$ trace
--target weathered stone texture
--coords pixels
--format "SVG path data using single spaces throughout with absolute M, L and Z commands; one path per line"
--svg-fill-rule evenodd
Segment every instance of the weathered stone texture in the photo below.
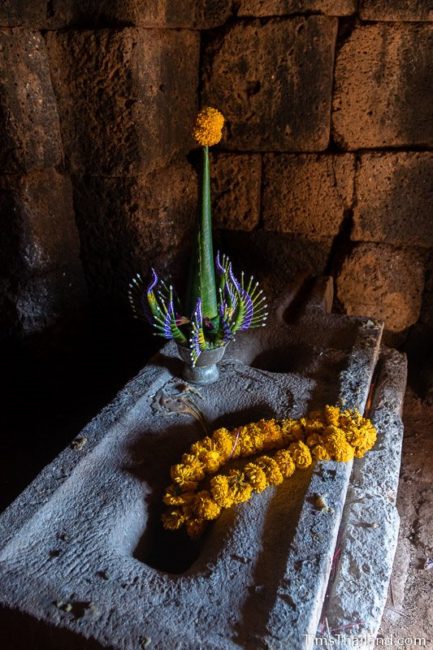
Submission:
M 55 98 L 53 92 L 44 40 L 39 33 L 15 29 L 0 32 L 0 173 L 21 173 L 36 169 L 51 167 L 59 163 L 62 157 L 60 130 Z
M 74 217 L 72 199 L 72 188 L 70 179 L 52 170 L 46 170 L 23 177 L 0 177 L 0 215 L 2 222 L 14 230 L 17 243 L 17 255 L 15 261 L 22 269 L 32 273 L 45 271 L 58 267 L 76 268 L 77 272 L 81 272 L 79 257 L 79 239 Z
M 207 44 L 204 54 L 204 103 L 221 107 L 226 117 L 225 144 L 229 149 L 246 150 L 282 150 L 305 151 L 323 150 L 328 146 L 334 51 L 337 27 L 337 19 L 319 16 L 300 17 L 284 20 L 271 20 L 262 25 L 259 21 L 235 23 L 223 35 L 219 34 Z
M 231 14 L 231 0 L 99 0 L 93 3 L 86 0 L 55 0 L 51 3 L 47 0 L 2 0 L 0 7 L 0 26 L 14 27 L 15 26 L 45 29 L 55 29 L 67 26 L 84 24 L 88 26 L 105 26 L 113 24 L 128 24 L 143 27 L 209 29 L 223 24 Z
M 185 254 L 190 247 L 197 213 L 197 186 L 195 173 L 188 164 L 180 164 L 171 167 L 134 177 L 112 178 L 87 177 L 74 179 L 74 202 L 82 246 L 82 259 L 88 282 L 94 293 L 112 299 L 126 298 L 127 287 L 132 276 L 140 270 L 147 276 L 151 266 L 166 274 L 170 271 L 174 276 L 178 272 L 179 262 L 185 261 Z M 188 262 L 182 269 L 184 277 L 188 266 Z
M 252 16 L 261 17 L 281 15 L 287 15 L 312 11 L 321 13 L 332 16 L 341 16 L 352 15 L 356 10 L 356 0 L 240 0 L 240 5 L 237 13 L 240 16 Z
M 207 29 L 223 24 L 231 14 L 231 0 L 101 0 L 91 3 L 86 0 L 56 0 L 51 23 L 58 26 L 72 24 L 85 20 L 87 25 L 92 24 L 99 24 L 106 25 L 111 22 L 126 23 L 143 27 L 182 28 Z
M 352 240 L 382 242 L 404 246 L 414 246 L 433 247 L 433 154 L 417 152 L 384 154 L 376 153 L 363 155 L 357 172 L 356 181 L 357 201 L 354 210 L 354 225 L 352 233 Z
M 404 145 L 431 146 L 433 142 L 433 67 L 431 63 L 433 55 L 433 25 L 385 24 L 375 24 L 356 28 L 342 47 L 337 58 L 333 121 L 335 139 L 341 147 L 351 149 Z
M 16 310 L 21 332 L 27 334 L 40 331 L 64 317 L 79 312 L 86 298 L 85 288 L 82 277 L 68 267 L 51 271 L 42 275 L 35 275 L 19 283 L 16 295 Z
M 271 154 L 264 157 L 264 193 L 263 200 L 264 227 L 268 230 L 291 233 L 297 233 L 316 237 L 337 235 L 343 219 L 345 210 L 351 207 L 353 198 L 354 176 L 354 157 L 350 155 L 276 155 Z
M 360 15 L 363 20 L 396 21 L 433 21 L 433 0 L 360 0 Z
M 325 271 L 331 250 L 333 239 L 329 237 L 318 238 L 256 230 L 249 233 L 238 231 L 221 231 L 219 249 L 228 254 L 234 263 L 235 271 L 243 270 L 247 273 L 251 273 L 258 277 L 268 298 L 276 298 L 287 291 L 287 286 L 297 275 L 318 275 Z
M 0 26 L 12 27 L 17 26 L 25 26 L 35 28 L 45 26 L 47 15 L 47 0 L 3 0 L 0 4 Z
M 423 256 L 419 252 L 412 249 L 404 250 L 385 245 L 366 243 L 358 244 L 345 261 L 337 280 L 337 296 L 348 315 L 367 316 L 385 320 L 385 327 L 392 332 L 400 332 L 416 322 L 420 313 L 424 276 Z
M 217 154 L 212 157 L 211 171 L 212 175 L 212 195 L 213 217 L 215 227 L 232 230 L 241 230 L 248 231 L 252 230 L 258 225 L 260 217 L 261 160 L 260 155 L 245 155 Z
M 128 28 L 119 30 L 74 31 L 47 34 L 54 88 L 58 98 L 66 156 L 71 169 L 80 174 L 84 172 L 97 175 L 133 175 L 151 167 L 161 166 L 176 154 L 189 150 L 192 141 L 190 133 L 196 110 L 199 44 L 198 35 L 190 31 L 158 30 L 146 30 Z

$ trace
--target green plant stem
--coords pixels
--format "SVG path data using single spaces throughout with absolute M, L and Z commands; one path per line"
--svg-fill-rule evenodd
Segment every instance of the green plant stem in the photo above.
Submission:
M 189 294 L 187 303 L 189 310 L 194 309 L 197 299 L 201 297 L 203 317 L 209 319 L 216 327 L 218 320 L 217 295 L 216 288 L 212 230 L 209 151 L 208 147 L 203 147 L 203 167 L 201 197 L 201 212 L 196 246 L 191 263 L 189 290 Z

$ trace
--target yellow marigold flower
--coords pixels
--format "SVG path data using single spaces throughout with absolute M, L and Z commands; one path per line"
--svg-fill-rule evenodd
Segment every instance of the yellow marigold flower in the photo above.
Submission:
M 172 484 L 167 489 L 165 493 L 163 498 L 163 502 L 167 505 L 174 506 L 181 506 L 187 504 L 191 502 L 195 499 L 195 492 L 181 492 L 179 486 Z
M 307 445 L 306 445 L 301 441 L 299 441 L 289 444 L 289 450 L 292 456 L 295 463 L 296 467 L 303 469 L 307 468 L 312 464 L 312 459 L 310 451 Z
M 211 479 L 210 484 L 210 488 L 211 494 L 213 498 L 218 505 L 223 508 L 229 508 L 233 503 L 232 497 L 229 494 L 229 486 L 228 477 L 224 475 L 217 475 Z
M 184 453 L 182 456 L 182 464 L 187 465 L 194 464 L 197 460 L 197 456 L 193 454 L 189 453 Z
M 269 450 L 274 449 L 280 447 L 282 444 L 282 433 L 281 428 L 274 419 L 272 419 L 267 421 L 263 420 L 261 421 L 262 425 L 262 430 L 264 435 L 263 450 Z
M 279 467 L 276 461 L 272 458 L 267 455 L 262 456 L 256 461 L 258 466 L 263 470 L 266 476 L 267 480 L 270 485 L 277 485 L 283 482 L 283 476 Z
M 191 447 L 191 453 L 199 458 L 201 453 L 209 451 L 213 449 L 213 443 L 210 437 L 207 436 L 202 439 L 194 443 Z
M 252 455 L 256 452 L 256 448 L 254 442 L 254 440 L 250 434 L 246 427 L 240 436 L 239 442 L 240 450 L 240 455 L 243 457 L 247 457 Z
M 324 410 L 324 414 L 325 420 L 328 425 L 333 425 L 338 427 L 340 422 L 340 410 L 338 407 L 326 405 Z
M 251 486 L 253 490 L 257 492 L 261 492 L 267 487 L 268 483 L 265 472 L 255 463 L 248 463 L 244 468 L 245 477 L 248 482 Z
M 324 445 L 333 460 L 341 462 L 347 462 L 353 459 L 354 455 L 354 450 L 348 442 L 347 442 L 343 431 L 336 429 L 333 433 L 326 434 L 324 438 Z
M 201 536 L 204 531 L 206 527 L 206 521 L 200 518 L 191 518 L 193 519 L 188 519 L 185 523 L 188 536 L 195 539 Z
M 327 450 L 322 444 L 319 444 L 312 447 L 311 452 L 312 455 L 315 460 L 329 460 L 332 458 L 331 457 Z
M 162 515 L 163 527 L 168 530 L 176 530 L 180 528 L 185 522 L 185 517 L 180 509 L 172 509 Z
M 283 419 L 280 423 L 280 427 L 282 439 L 282 444 L 285 445 L 296 440 L 297 439 L 295 435 L 292 430 L 295 425 L 297 425 L 297 421 L 292 419 Z
M 316 432 L 315 433 L 311 433 L 307 436 L 305 441 L 308 447 L 313 447 L 313 446 L 321 443 L 322 439 L 320 435 Z
M 205 475 L 203 470 L 200 471 L 199 468 L 189 465 L 178 464 L 171 467 L 170 473 L 173 481 L 182 488 L 183 491 L 188 491 L 196 489 L 197 485 L 197 482 L 203 479 Z
M 208 490 L 204 490 L 197 493 L 196 498 L 194 504 L 194 511 L 199 519 L 210 520 L 214 520 L 219 516 L 221 512 L 221 507 L 215 502 Z
M 217 451 L 209 451 L 204 454 L 202 458 L 204 466 L 206 473 L 215 473 L 220 467 L 222 463 L 222 459 L 220 453 Z
M 229 496 L 234 504 L 241 503 L 247 501 L 251 497 L 252 493 L 252 487 L 246 480 L 245 476 L 242 471 L 234 470 L 230 470 L 228 478 L 228 482 Z
M 290 452 L 286 449 L 276 451 L 274 458 L 275 462 L 277 463 L 283 477 L 283 478 L 287 478 L 293 475 L 296 468 L 296 466 Z
M 224 124 L 224 117 L 221 112 L 214 108 L 210 107 L 205 107 L 198 113 L 193 131 L 193 138 L 202 146 L 211 146 L 217 144 L 222 139 L 222 131 Z
M 220 428 L 213 433 L 212 438 L 216 450 L 220 452 L 221 456 L 226 459 L 230 456 L 233 446 L 233 441 L 231 435 L 228 430 L 224 428 Z

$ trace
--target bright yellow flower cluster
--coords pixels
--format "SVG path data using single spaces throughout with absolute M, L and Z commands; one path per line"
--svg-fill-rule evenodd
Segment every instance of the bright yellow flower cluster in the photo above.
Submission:
M 198 113 L 194 127 L 193 132 L 194 139 L 202 146 L 211 146 L 219 143 L 222 137 L 222 131 L 224 124 L 224 118 L 220 111 L 211 107 L 205 107 Z
M 270 485 L 277 485 L 294 473 L 295 469 L 307 469 L 314 460 L 332 460 L 347 462 L 355 457 L 360 458 L 375 444 L 377 433 L 371 421 L 362 417 L 358 411 L 341 411 L 338 407 L 326 406 L 323 411 L 313 412 L 308 417 L 297 419 L 263 420 L 239 427 L 231 431 L 221 428 L 214 431 L 211 437 L 206 437 L 192 445 L 189 453 L 182 454 L 182 462 L 171 467 L 172 484 L 167 488 L 163 500 L 169 508 L 163 516 L 163 524 L 166 529 L 175 530 L 185 525 L 189 536 L 196 537 L 202 533 L 208 521 L 218 518 L 222 509 L 247 501 L 253 494 L 261 492 Z M 256 456 L 253 462 L 249 462 L 240 469 L 230 469 L 225 473 L 217 473 L 224 466 L 232 460 Z

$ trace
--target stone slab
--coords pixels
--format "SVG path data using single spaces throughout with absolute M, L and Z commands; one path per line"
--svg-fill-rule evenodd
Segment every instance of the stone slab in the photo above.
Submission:
M 334 569 L 335 578 L 329 589 L 322 614 L 322 622 L 326 619 L 326 630 L 331 630 L 331 638 L 335 647 L 344 648 L 354 647 L 356 638 L 366 639 L 365 648 L 376 648 L 374 641 L 378 632 L 387 596 L 399 530 L 399 517 L 396 506 L 398 483 L 400 470 L 403 429 L 401 415 L 407 375 L 406 357 L 395 350 L 388 349 L 382 354 L 371 411 L 371 416 L 379 435 L 375 448 L 364 458 L 355 461 L 345 506 L 338 542 L 338 556 Z M 318 636 L 327 637 L 323 630 Z
M 362 20 L 383 21 L 409 21 L 433 21 L 433 4 L 432 0 L 360 0 L 360 16 Z
M 277 16 L 281 16 L 301 13 L 316 12 L 331 16 L 347 16 L 355 13 L 356 7 L 356 0 L 240 0 L 237 12 L 237 16 L 253 16 L 258 17 Z
M 230 230 L 252 231 L 258 224 L 260 219 L 261 199 L 261 157 L 257 155 L 241 155 L 220 153 L 212 156 L 211 166 L 212 186 L 212 208 L 215 227 Z
M 0 173 L 22 174 L 32 170 L 50 168 L 60 163 L 63 155 L 57 106 L 52 87 L 45 43 L 41 33 L 18 29 L 0 30 Z
M 431 146 L 433 142 L 433 124 L 431 120 L 431 107 L 433 103 L 433 70 L 430 62 L 433 52 L 433 24 L 400 24 L 376 23 L 376 24 L 357 26 L 343 44 L 337 56 L 333 105 L 333 131 L 336 142 L 343 149 L 377 148 L 403 146 Z
M 223 34 L 218 34 L 208 40 L 204 53 L 203 89 L 202 98 L 204 104 L 213 105 L 221 109 L 227 120 L 223 141 L 225 147 L 239 151 L 319 151 L 325 149 L 329 143 L 330 111 L 333 80 L 334 52 L 337 30 L 337 19 L 321 16 L 310 16 L 279 20 L 238 22 L 231 24 Z
M 426 152 L 401 152 L 383 154 L 375 153 L 361 155 L 356 175 L 356 201 L 353 213 L 353 227 L 350 239 L 357 241 L 383 242 L 399 246 L 433 247 L 433 222 L 431 209 L 433 198 L 433 154 Z
M 306 235 L 316 237 L 335 236 L 339 232 L 346 210 L 350 209 L 353 200 L 355 161 L 353 155 L 309 155 L 269 154 L 264 156 L 263 179 L 263 212 L 264 226 L 266 230 Z
M 222 364 L 219 383 L 200 389 L 200 396 L 176 378 L 181 367 L 172 344 L 161 352 L 32 484 L 2 516 L 0 534 L 0 593 L 2 630 L 14 630 L 17 648 L 28 647 L 29 638 L 42 640 L 44 649 L 66 647 L 134 649 L 138 647 L 192 648 L 286 647 L 317 627 L 323 595 L 326 588 L 351 465 L 321 464 L 277 489 L 265 491 L 249 504 L 223 514 L 198 548 L 161 531 L 158 524 L 161 492 L 170 465 L 192 441 L 203 435 L 200 422 L 190 415 L 192 403 L 200 410 L 210 429 L 224 422 L 231 426 L 263 416 L 301 415 L 306 409 L 339 399 L 345 404 L 363 409 L 379 348 L 382 327 L 374 322 L 323 313 L 316 295 L 311 307 L 293 319 L 284 308 L 275 327 L 257 331 L 257 336 L 244 337 Z M 327 493 L 334 509 L 320 518 L 310 499 L 316 493 Z M 275 353 L 283 365 L 275 372 Z M 305 535 L 309 539 L 307 555 L 305 551 Z M 306 372 L 296 373 L 296 364 Z
M 191 130 L 197 108 L 197 96 L 199 49 L 199 35 L 189 30 L 125 29 L 71 30 L 64 32 L 48 32 L 47 39 L 53 85 L 57 96 L 67 165 L 74 173 L 107 176 L 124 176 L 147 172 L 165 165 L 173 158 L 189 151 L 192 145 Z

